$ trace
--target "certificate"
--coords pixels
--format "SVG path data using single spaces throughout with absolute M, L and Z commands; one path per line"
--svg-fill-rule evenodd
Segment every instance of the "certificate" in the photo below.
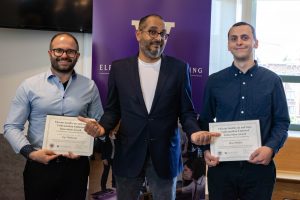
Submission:
M 73 154 L 84 156 L 90 156 L 93 151 L 94 138 L 88 134 L 84 131 L 85 123 L 78 120 L 77 117 L 71 117 L 61 116 L 47 115 L 45 128 L 44 135 L 43 145 L 43 149 L 48 149 L 53 151 L 57 154 L 66 154 L 71 151 Z
M 259 120 L 249 120 L 247 121 L 237 121 L 227 122 L 209 123 L 209 130 L 212 132 L 216 132 L 221 133 L 221 137 L 215 137 L 210 145 L 211 155 L 219 157 L 219 161 L 236 161 L 249 160 L 250 156 L 257 148 L 261 147 L 261 138 Z

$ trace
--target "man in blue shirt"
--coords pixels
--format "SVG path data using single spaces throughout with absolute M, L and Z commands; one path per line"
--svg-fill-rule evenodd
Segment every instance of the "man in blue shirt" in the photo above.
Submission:
M 228 49 L 232 54 L 234 58 L 233 65 L 212 75 L 208 79 L 205 90 L 203 110 L 200 117 L 200 122 L 203 129 L 208 130 L 208 123 L 216 121 L 220 122 L 250 120 L 259 120 L 260 126 L 262 146 L 254 151 L 250 156 L 248 161 L 239 161 L 219 162 L 218 157 L 210 154 L 209 145 L 203 146 L 206 162 L 208 166 L 208 178 L 209 200 L 218 200 L 257 199 L 266 200 L 271 198 L 276 176 L 273 158 L 285 142 L 290 121 L 288 111 L 287 103 L 282 82 L 279 76 L 269 70 L 259 66 L 254 59 L 254 51 L 258 46 L 258 41 L 256 38 L 255 29 L 249 24 L 244 22 L 240 22 L 233 25 L 228 32 Z
M 51 66 L 50 70 L 27 79 L 20 85 L 13 100 L 4 128 L 4 135 L 11 145 L 16 153 L 22 154 L 27 160 L 24 172 L 24 184 L 25 198 L 32 200 L 44 199 L 43 200 L 63 199 L 67 200 L 72 199 L 85 200 L 89 171 L 89 164 L 88 157 L 75 155 L 71 153 L 64 155 L 56 155 L 52 150 L 42 149 L 45 125 L 47 115 L 70 116 L 76 116 L 80 115 L 99 120 L 103 112 L 98 89 L 93 81 L 75 72 L 74 68 L 80 55 L 78 41 L 74 36 L 68 33 L 58 33 L 51 39 L 50 48 L 48 52 L 51 62 Z M 27 120 L 29 123 L 27 135 L 24 134 L 24 125 Z

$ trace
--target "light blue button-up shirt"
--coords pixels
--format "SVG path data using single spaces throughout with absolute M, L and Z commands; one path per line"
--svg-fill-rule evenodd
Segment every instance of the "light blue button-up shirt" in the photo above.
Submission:
M 50 69 L 49 71 L 42 73 L 27 79 L 20 85 L 16 92 L 16 95 L 12 101 L 12 103 L 4 128 L 4 135 L 11 145 L 16 153 L 19 153 L 22 147 L 26 145 L 31 144 L 34 148 L 39 149 L 42 147 L 43 141 L 45 124 L 47 115 L 72 116 L 82 116 L 96 119 L 98 121 L 103 113 L 101 102 L 98 89 L 93 81 L 81 75 L 74 73 L 69 80 L 65 90 L 64 87 L 57 76 L 54 76 Z M 29 123 L 27 137 L 24 133 L 24 125 L 28 121 Z

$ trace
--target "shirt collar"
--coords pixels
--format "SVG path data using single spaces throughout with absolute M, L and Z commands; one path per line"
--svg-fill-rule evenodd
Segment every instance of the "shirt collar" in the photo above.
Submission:
M 255 64 L 245 73 L 243 74 L 247 75 L 252 76 L 250 77 L 254 76 L 257 71 L 259 66 L 258 65 L 256 60 L 254 60 Z M 231 66 L 231 71 L 232 71 L 234 76 L 236 77 L 241 74 L 242 74 L 244 73 L 240 71 L 234 64 L 233 62 Z

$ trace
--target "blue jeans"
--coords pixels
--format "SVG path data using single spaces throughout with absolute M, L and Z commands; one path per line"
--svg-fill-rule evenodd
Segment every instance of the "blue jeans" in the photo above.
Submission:
M 175 200 L 176 190 L 176 183 L 177 177 L 172 178 L 168 179 L 163 179 L 158 176 L 153 166 L 151 159 L 149 158 L 146 162 L 144 169 L 144 173 L 137 177 L 131 178 L 125 177 L 115 176 L 117 187 L 117 200 L 137 200 L 146 177 L 148 184 L 154 200 Z

